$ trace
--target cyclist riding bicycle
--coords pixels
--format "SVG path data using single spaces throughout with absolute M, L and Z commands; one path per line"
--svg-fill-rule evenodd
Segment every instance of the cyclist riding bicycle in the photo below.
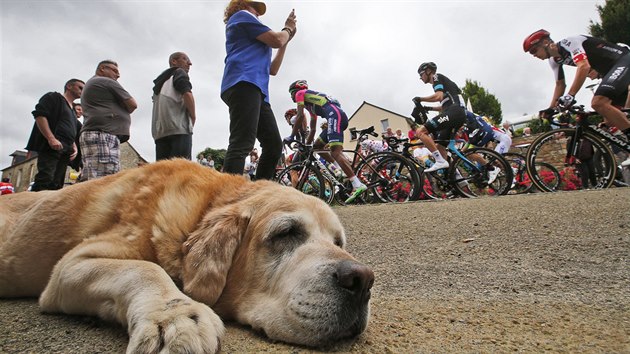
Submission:
M 303 143 L 306 139 L 309 133 L 309 128 L 305 120 L 301 125 L 297 127 L 298 132 L 295 136 L 295 139 Z M 288 124 L 293 128 L 295 125 L 297 118 L 297 111 L 294 107 L 286 111 L 284 117 Z
M 497 142 L 494 151 L 500 154 L 503 154 L 509 151 L 512 141 L 511 137 L 506 133 L 488 123 L 484 118 L 469 111 L 466 111 L 466 122 L 464 125 L 464 131 L 467 135 L 469 144 L 479 147 L 484 147 L 491 141 Z
M 433 86 L 434 94 L 426 97 L 416 97 L 413 99 L 417 106 L 422 102 L 439 102 L 441 106 L 427 107 L 430 110 L 441 111 L 441 113 L 425 122 L 416 122 L 422 124 L 416 131 L 416 135 L 430 151 L 436 162 L 432 166 L 425 170 L 425 172 L 430 172 L 449 167 L 449 162 L 445 159 L 447 155 L 444 147 L 440 145 L 436 145 L 430 134 L 441 140 L 449 140 L 453 132 L 458 130 L 465 122 L 466 118 L 465 110 L 459 96 L 461 91 L 455 83 L 445 76 L 436 72 L 437 68 L 436 64 L 432 62 L 425 62 L 420 65 L 418 72 L 421 80 L 426 84 L 430 84 Z
M 366 157 L 367 155 L 390 150 L 387 142 L 383 141 L 370 140 L 366 138 L 365 140 L 361 141 L 360 145 L 361 149 L 361 154 Z
M 556 83 L 550 107 L 554 107 L 559 104 L 562 108 L 567 108 L 575 102 L 574 98 L 581 88 L 591 68 L 602 74 L 602 80 L 591 102 L 592 108 L 604 117 L 608 123 L 618 128 L 630 139 L 630 121 L 623 112 L 611 103 L 626 90 L 630 84 L 630 48 L 609 42 L 601 39 L 584 35 L 578 35 L 564 39 L 557 43 L 553 42 L 548 31 L 541 29 L 526 37 L 523 44 L 524 51 L 542 60 L 548 59 L 556 79 Z M 563 65 L 577 66 L 575 78 L 565 95 L 566 86 Z M 623 167 L 630 165 L 630 158 L 622 163 Z
M 343 131 L 348 127 L 348 119 L 346 113 L 342 110 L 339 102 L 335 99 L 323 93 L 308 89 L 308 84 L 306 80 L 297 80 L 290 85 L 289 90 L 292 99 L 297 105 L 297 117 L 290 140 L 296 135 L 299 127 L 305 119 L 304 110 L 308 111 L 310 115 L 310 131 L 306 141 L 306 145 L 312 145 L 316 129 L 318 115 L 319 116 L 326 119 L 328 123 L 327 130 L 322 132 L 320 136 L 321 143 L 328 145 L 331 151 L 332 156 L 352 183 L 353 188 L 353 192 L 345 202 L 350 203 L 355 200 L 358 196 L 367 190 L 366 185 L 361 182 L 353 171 L 350 163 L 343 152 Z

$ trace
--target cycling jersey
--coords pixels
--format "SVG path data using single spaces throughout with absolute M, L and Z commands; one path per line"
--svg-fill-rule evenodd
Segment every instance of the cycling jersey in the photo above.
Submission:
M 434 79 L 433 88 L 435 92 L 443 92 L 444 97 L 440 103 L 443 108 L 448 107 L 452 105 L 464 106 L 460 99 L 461 90 L 459 88 L 455 83 L 445 76 L 441 74 L 435 74 Z
M 556 44 L 561 57 L 552 57 L 548 60 L 556 76 L 556 80 L 560 80 L 564 79 L 563 65 L 575 66 L 579 62 L 588 59 L 590 66 L 601 74 L 607 73 L 615 64 L 619 59 L 629 53 L 628 48 L 615 44 L 607 42 L 602 39 L 581 35 L 564 39 Z
M 497 144 L 494 150 L 501 154 L 507 153 L 512 143 L 511 137 L 506 133 L 490 124 L 480 116 L 466 110 L 466 122 L 464 126 L 464 131 L 468 137 L 468 142 L 473 145 L 480 147 L 486 146 L 491 141 L 495 141 Z
M 608 42 L 598 38 L 582 35 L 562 39 L 557 45 L 560 57 L 552 57 L 548 60 L 554 73 L 556 80 L 564 80 L 565 77 L 563 69 L 563 65 L 576 66 L 580 61 L 587 60 L 592 68 L 602 75 L 602 81 L 595 93 L 595 95 L 605 96 L 613 100 L 627 90 L 630 80 L 630 49 L 624 46 Z
M 466 122 L 464 126 L 464 131 L 468 136 L 468 142 L 476 146 L 485 146 L 489 141 L 493 140 L 493 130 L 491 125 L 485 121 L 482 117 L 475 114 L 469 111 L 466 111 Z
M 465 110 L 459 95 L 461 91 L 455 83 L 442 74 L 436 74 L 433 78 L 433 88 L 435 92 L 442 92 L 444 96 L 441 102 L 442 112 L 438 115 L 426 121 L 424 127 L 439 140 L 449 140 L 454 132 L 458 130 L 465 123 L 466 117 Z
M 366 155 L 371 153 L 375 153 L 387 151 L 389 147 L 387 143 L 383 141 L 378 141 L 366 139 L 366 140 L 362 141 L 361 143 L 361 147 L 364 151 Z
M 320 135 L 320 139 L 325 143 L 332 145 L 341 145 L 343 142 L 343 133 L 348 125 L 348 119 L 346 113 L 342 110 L 339 102 L 335 99 L 323 93 L 306 89 L 295 92 L 295 101 L 299 106 L 303 105 L 306 110 L 311 114 L 311 119 L 315 119 L 317 115 L 328 120 L 328 127 L 326 132 Z
M 295 97 L 295 102 L 299 105 L 304 105 L 306 109 L 310 112 L 315 114 L 321 117 L 327 118 L 326 114 L 328 113 L 327 110 L 330 105 L 334 105 L 338 108 L 342 108 L 340 104 L 337 100 L 330 96 L 323 93 L 311 90 L 305 89 L 296 92 Z

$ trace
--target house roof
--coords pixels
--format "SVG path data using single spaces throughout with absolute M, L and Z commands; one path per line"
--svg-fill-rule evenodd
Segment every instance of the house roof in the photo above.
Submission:
M 370 103 L 365 101 L 364 100 L 360 107 L 352 114 L 352 116 L 348 119 L 351 120 L 365 105 L 373 107 L 382 110 L 399 117 L 403 119 L 407 119 L 408 117 L 392 111 L 381 107 Z
M 16 150 L 11 154 L 8 156 L 23 156 L 23 157 L 27 156 L 27 154 L 28 152 L 24 150 Z

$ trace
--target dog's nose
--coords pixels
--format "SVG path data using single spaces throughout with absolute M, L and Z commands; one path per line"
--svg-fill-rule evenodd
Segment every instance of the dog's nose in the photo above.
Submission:
M 370 297 L 370 290 L 374 282 L 374 273 L 370 268 L 358 262 L 350 260 L 346 260 L 339 262 L 336 272 L 337 281 L 340 286 L 352 292 L 355 296 L 359 297 L 359 299 L 367 301 Z

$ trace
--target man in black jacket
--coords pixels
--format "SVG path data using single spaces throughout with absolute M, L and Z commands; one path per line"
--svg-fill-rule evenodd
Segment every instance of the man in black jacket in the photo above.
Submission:
M 56 92 L 49 92 L 42 96 L 32 112 L 35 122 L 26 149 L 38 153 L 37 171 L 32 188 L 33 191 L 61 189 L 63 186 L 68 163 L 76 157 L 77 151 L 75 141 L 78 131 L 76 115 L 72 106 L 73 101 L 81 97 L 84 82 L 78 79 L 72 79 L 65 83 L 63 94 Z

